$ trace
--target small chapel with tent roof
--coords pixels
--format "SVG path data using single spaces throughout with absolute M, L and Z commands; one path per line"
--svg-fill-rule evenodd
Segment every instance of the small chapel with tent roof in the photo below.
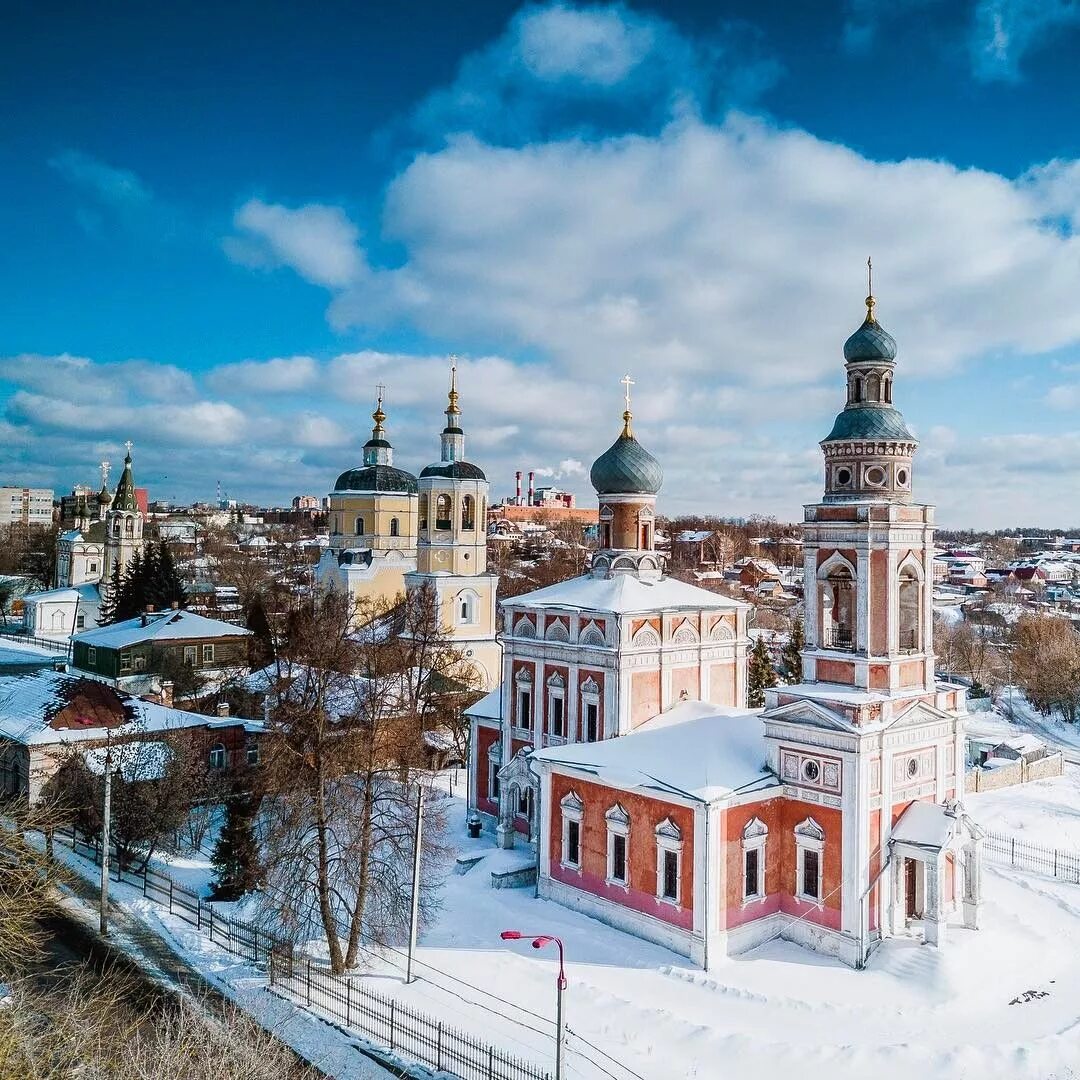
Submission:
M 942 946 L 950 916 L 977 928 L 981 898 L 981 833 L 963 809 L 965 689 L 936 680 L 932 635 L 933 508 L 912 498 L 912 459 L 918 445 L 893 401 L 896 342 L 878 323 L 871 289 L 864 321 L 844 345 L 847 401 L 821 446 L 825 462 L 823 498 L 804 508 L 806 621 L 802 682 L 767 691 L 765 710 L 746 709 L 747 605 L 668 577 L 655 547 L 654 514 L 663 470 L 633 434 L 628 381 L 622 432 L 590 472 L 600 505 L 600 546 L 586 575 L 507 600 L 502 606 L 503 652 L 500 685 L 470 709 L 470 806 L 505 848 L 524 843 L 536 852 L 538 894 L 681 953 L 703 966 L 781 936 L 860 968 L 883 937 L 911 933 Z

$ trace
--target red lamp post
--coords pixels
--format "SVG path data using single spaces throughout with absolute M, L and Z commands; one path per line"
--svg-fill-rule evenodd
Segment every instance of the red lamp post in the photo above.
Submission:
M 562 940 L 556 936 L 527 934 L 517 930 L 505 930 L 500 933 L 501 940 L 508 941 L 527 939 L 531 938 L 532 947 L 538 950 L 550 944 L 555 944 L 559 952 L 559 969 L 557 979 L 556 1041 L 555 1080 L 562 1080 L 564 1041 L 563 1006 L 563 995 L 568 986 L 564 964 L 564 948 Z

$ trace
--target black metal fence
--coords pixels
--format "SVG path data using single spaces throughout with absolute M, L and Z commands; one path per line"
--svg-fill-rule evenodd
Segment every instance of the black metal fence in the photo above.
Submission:
M 983 848 L 984 853 L 991 861 L 1026 871 L 1042 874 L 1080 885 L 1080 853 L 1042 846 L 1010 835 L 986 831 Z
M 376 1043 L 440 1071 L 446 1071 L 463 1080 L 549 1080 L 550 1074 L 534 1064 L 510 1054 L 480 1039 L 373 990 L 362 982 L 334 976 L 330 971 L 309 961 L 271 951 L 269 969 L 271 986 L 287 990 L 291 996 L 331 1016 L 348 1028 L 359 1031 Z
M 142 888 L 143 894 L 206 934 L 215 945 L 248 962 L 267 969 L 271 987 L 308 1006 L 312 1006 L 352 1030 L 357 1031 L 377 1045 L 464 1080 L 550 1080 L 550 1073 L 493 1045 L 375 991 L 353 978 L 339 977 L 297 953 L 291 944 L 252 924 L 222 915 L 196 892 L 149 866 L 137 871 L 121 867 L 114 849 L 110 856 L 110 879 Z M 55 831 L 54 838 L 72 848 L 75 853 L 101 865 L 100 841 L 84 839 L 72 827 Z
M 8 627 L 0 627 L 0 637 L 15 642 L 22 642 L 60 653 L 70 658 L 72 654 L 72 645 L 70 640 L 58 640 L 40 637 L 19 632 Z

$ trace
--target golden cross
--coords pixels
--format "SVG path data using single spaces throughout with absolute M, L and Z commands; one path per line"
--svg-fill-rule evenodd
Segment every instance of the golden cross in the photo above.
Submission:
M 873 296 L 872 281 L 872 259 L 868 256 L 867 262 L 868 272 L 868 295 Z

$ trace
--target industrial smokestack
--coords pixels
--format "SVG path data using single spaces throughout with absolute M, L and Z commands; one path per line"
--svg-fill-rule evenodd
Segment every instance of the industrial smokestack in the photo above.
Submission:
M 520 505 L 522 501 L 522 473 L 519 469 L 515 474 L 515 483 L 516 487 L 515 494 L 515 504 Z
M 530 470 L 528 474 L 528 505 L 534 505 L 534 471 Z

